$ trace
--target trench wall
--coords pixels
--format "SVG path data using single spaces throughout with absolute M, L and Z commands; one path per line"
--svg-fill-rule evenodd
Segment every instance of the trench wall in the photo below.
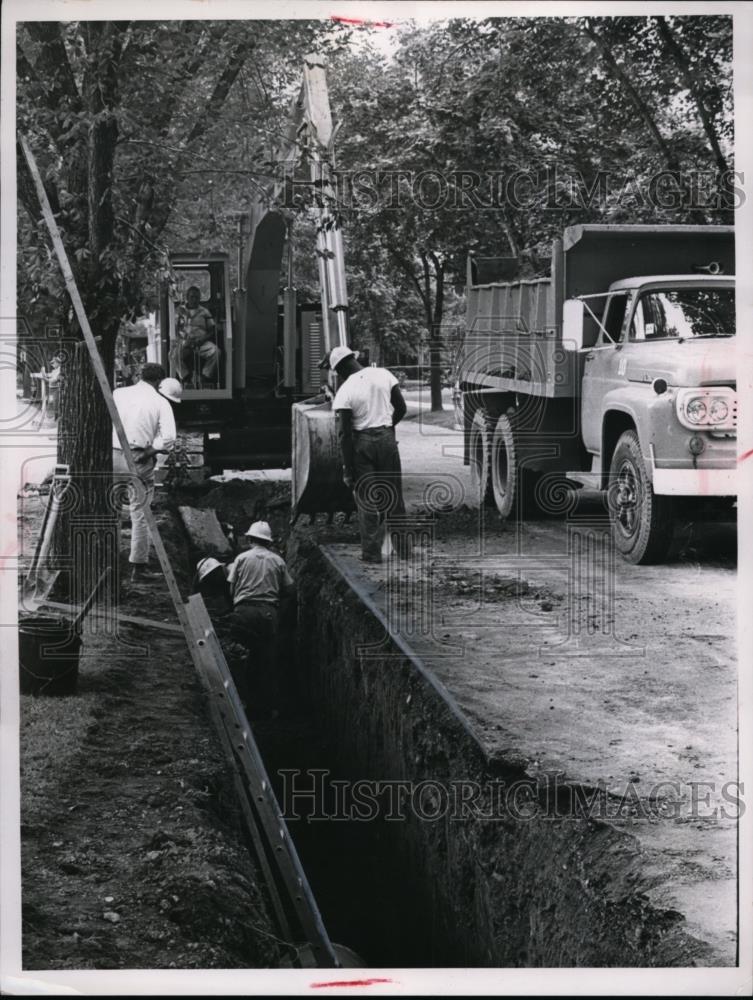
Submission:
M 710 946 L 686 933 L 681 913 L 653 908 L 646 895 L 646 860 L 636 839 L 608 824 L 583 817 L 521 819 L 496 805 L 494 819 L 453 815 L 437 799 L 438 820 L 421 819 L 405 806 L 402 819 L 376 823 L 368 848 L 376 861 L 401 873 L 401 898 L 379 902 L 393 911 L 395 932 L 418 935 L 430 963 L 443 966 L 542 967 L 575 966 L 678 966 L 723 964 Z M 523 775 L 522 765 L 511 758 L 490 759 L 462 716 L 453 711 L 416 662 L 388 638 L 382 625 L 317 546 L 309 540 L 290 541 L 289 554 L 299 586 L 299 636 L 303 645 L 295 683 L 338 749 L 338 774 L 353 780 L 425 782 L 478 782 L 484 789 L 502 781 L 507 788 Z M 357 653 L 358 647 L 371 643 L 376 647 L 367 658 Z M 422 800 L 425 815 L 432 811 L 430 787 Z

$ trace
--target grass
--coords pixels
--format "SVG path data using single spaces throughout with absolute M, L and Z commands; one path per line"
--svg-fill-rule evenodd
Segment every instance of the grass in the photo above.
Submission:
M 94 692 L 70 697 L 36 697 L 29 695 L 21 696 L 21 769 L 23 793 L 22 806 L 25 821 L 33 821 L 41 817 L 49 806 L 50 799 L 57 786 L 59 775 L 65 772 L 71 760 L 80 749 L 88 729 L 94 720 L 93 710 L 98 698 Z

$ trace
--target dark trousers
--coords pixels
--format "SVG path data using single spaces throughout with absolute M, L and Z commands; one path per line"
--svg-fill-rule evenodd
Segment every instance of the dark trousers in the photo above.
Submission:
M 380 558 L 385 528 L 385 519 L 392 514 L 403 514 L 405 510 L 402 489 L 400 458 L 393 426 L 354 432 L 354 456 L 355 496 L 363 556 L 367 558 Z
M 235 662 L 234 678 L 242 701 L 248 712 L 253 715 L 260 710 L 276 707 L 279 693 L 278 689 L 276 655 L 276 639 L 278 628 L 278 610 L 273 604 L 257 602 L 236 604 L 233 611 L 227 618 L 231 640 L 240 644 L 248 651 L 244 662 Z

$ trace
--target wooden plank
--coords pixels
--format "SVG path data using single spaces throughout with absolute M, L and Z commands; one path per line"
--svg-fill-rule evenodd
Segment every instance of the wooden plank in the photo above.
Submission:
M 117 622 L 122 623 L 136 625 L 143 628 L 149 628 L 176 634 L 185 635 L 182 627 L 173 623 L 159 621 L 138 616 L 127 615 L 117 612 Z M 82 606 L 78 604 L 74 605 L 65 603 L 47 600 L 41 606 L 72 613 L 78 612 Z M 94 611 L 89 614 L 94 617 L 102 618 L 109 617 L 109 613 Z
M 188 506 L 179 506 L 178 511 L 192 544 L 204 555 L 224 559 L 232 557 L 233 553 L 232 546 L 223 531 L 215 511 L 211 509 L 199 509 Z

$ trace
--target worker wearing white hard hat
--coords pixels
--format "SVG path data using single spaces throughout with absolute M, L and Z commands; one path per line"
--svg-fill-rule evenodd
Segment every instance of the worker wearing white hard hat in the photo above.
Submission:
M 239 694 L 250 711 L 255 685 L 267 691 L 268 701 L 276 701 L 277 673 L 275 659 L 280 599 L 294 592 L 294 584 L 282 557 L 272 549 L 273 538 L 270 526 L 266 521 L 255 521 L 244 534 L 251 543 L 250 548 L 238 555 L 229 568 L 228 578 L 233 604 L 233 612 L 230 617 L 231 637 L 249 650 L 246 667 L 239 679 Z
M 211 615 L 216 614 L 220 615 L 228 613 L 231 609 L 230 593 L 227 578 L 227 566 L 214 557 L 209 556 L 199 560 L 196 565 L 196 570 L 192 587 L 192 592 L 201 594 Z
M 270 545 L 273 543 L 273 539 L 270 526 L 267 522 L 262 521 L 258 521 L 253 523 L 245 533 L 245 536 Z
M 336 371 L 339 364 L 348 357 L 356 357 L 355 352 L 350 348 L 346 346 L 337 346 L 332 348 L 328 355 L 320 362 L 319 367 L 323 369 L 328 368 L 333 371 Z
M 222 567 L 223 564 L 215 558 L 211 557 L 204 557 L 197 564 L 197 575 L 199 582 L 204 579 L 215 570 Z
M 177 404 L 181 403 L 183 388 L 180 382 L 176 378 L 169 377 L 164 379 L 159 383 L 158 392 L 163 396 L 172 402 Z
M 336 371 L 340 384 L 332 405 L 338 420 L 338 431 L 343 463 L 343 478 L 346 485 L 353 490 L 357 509 L 363 561 L 380 563 L 385 542 L 386 519 L 391 515 L 404 513 L 401 466 L 394 427 L 405 415 L 407 408 L 396 377 L 387 369 L 374 366 L 361 367 L 353 351 L 345 347 L 336 347 L 330 352 L 328 360 L 330 368 Z M 400 555 L 407 555 L 407 539 L 392 533 Z

